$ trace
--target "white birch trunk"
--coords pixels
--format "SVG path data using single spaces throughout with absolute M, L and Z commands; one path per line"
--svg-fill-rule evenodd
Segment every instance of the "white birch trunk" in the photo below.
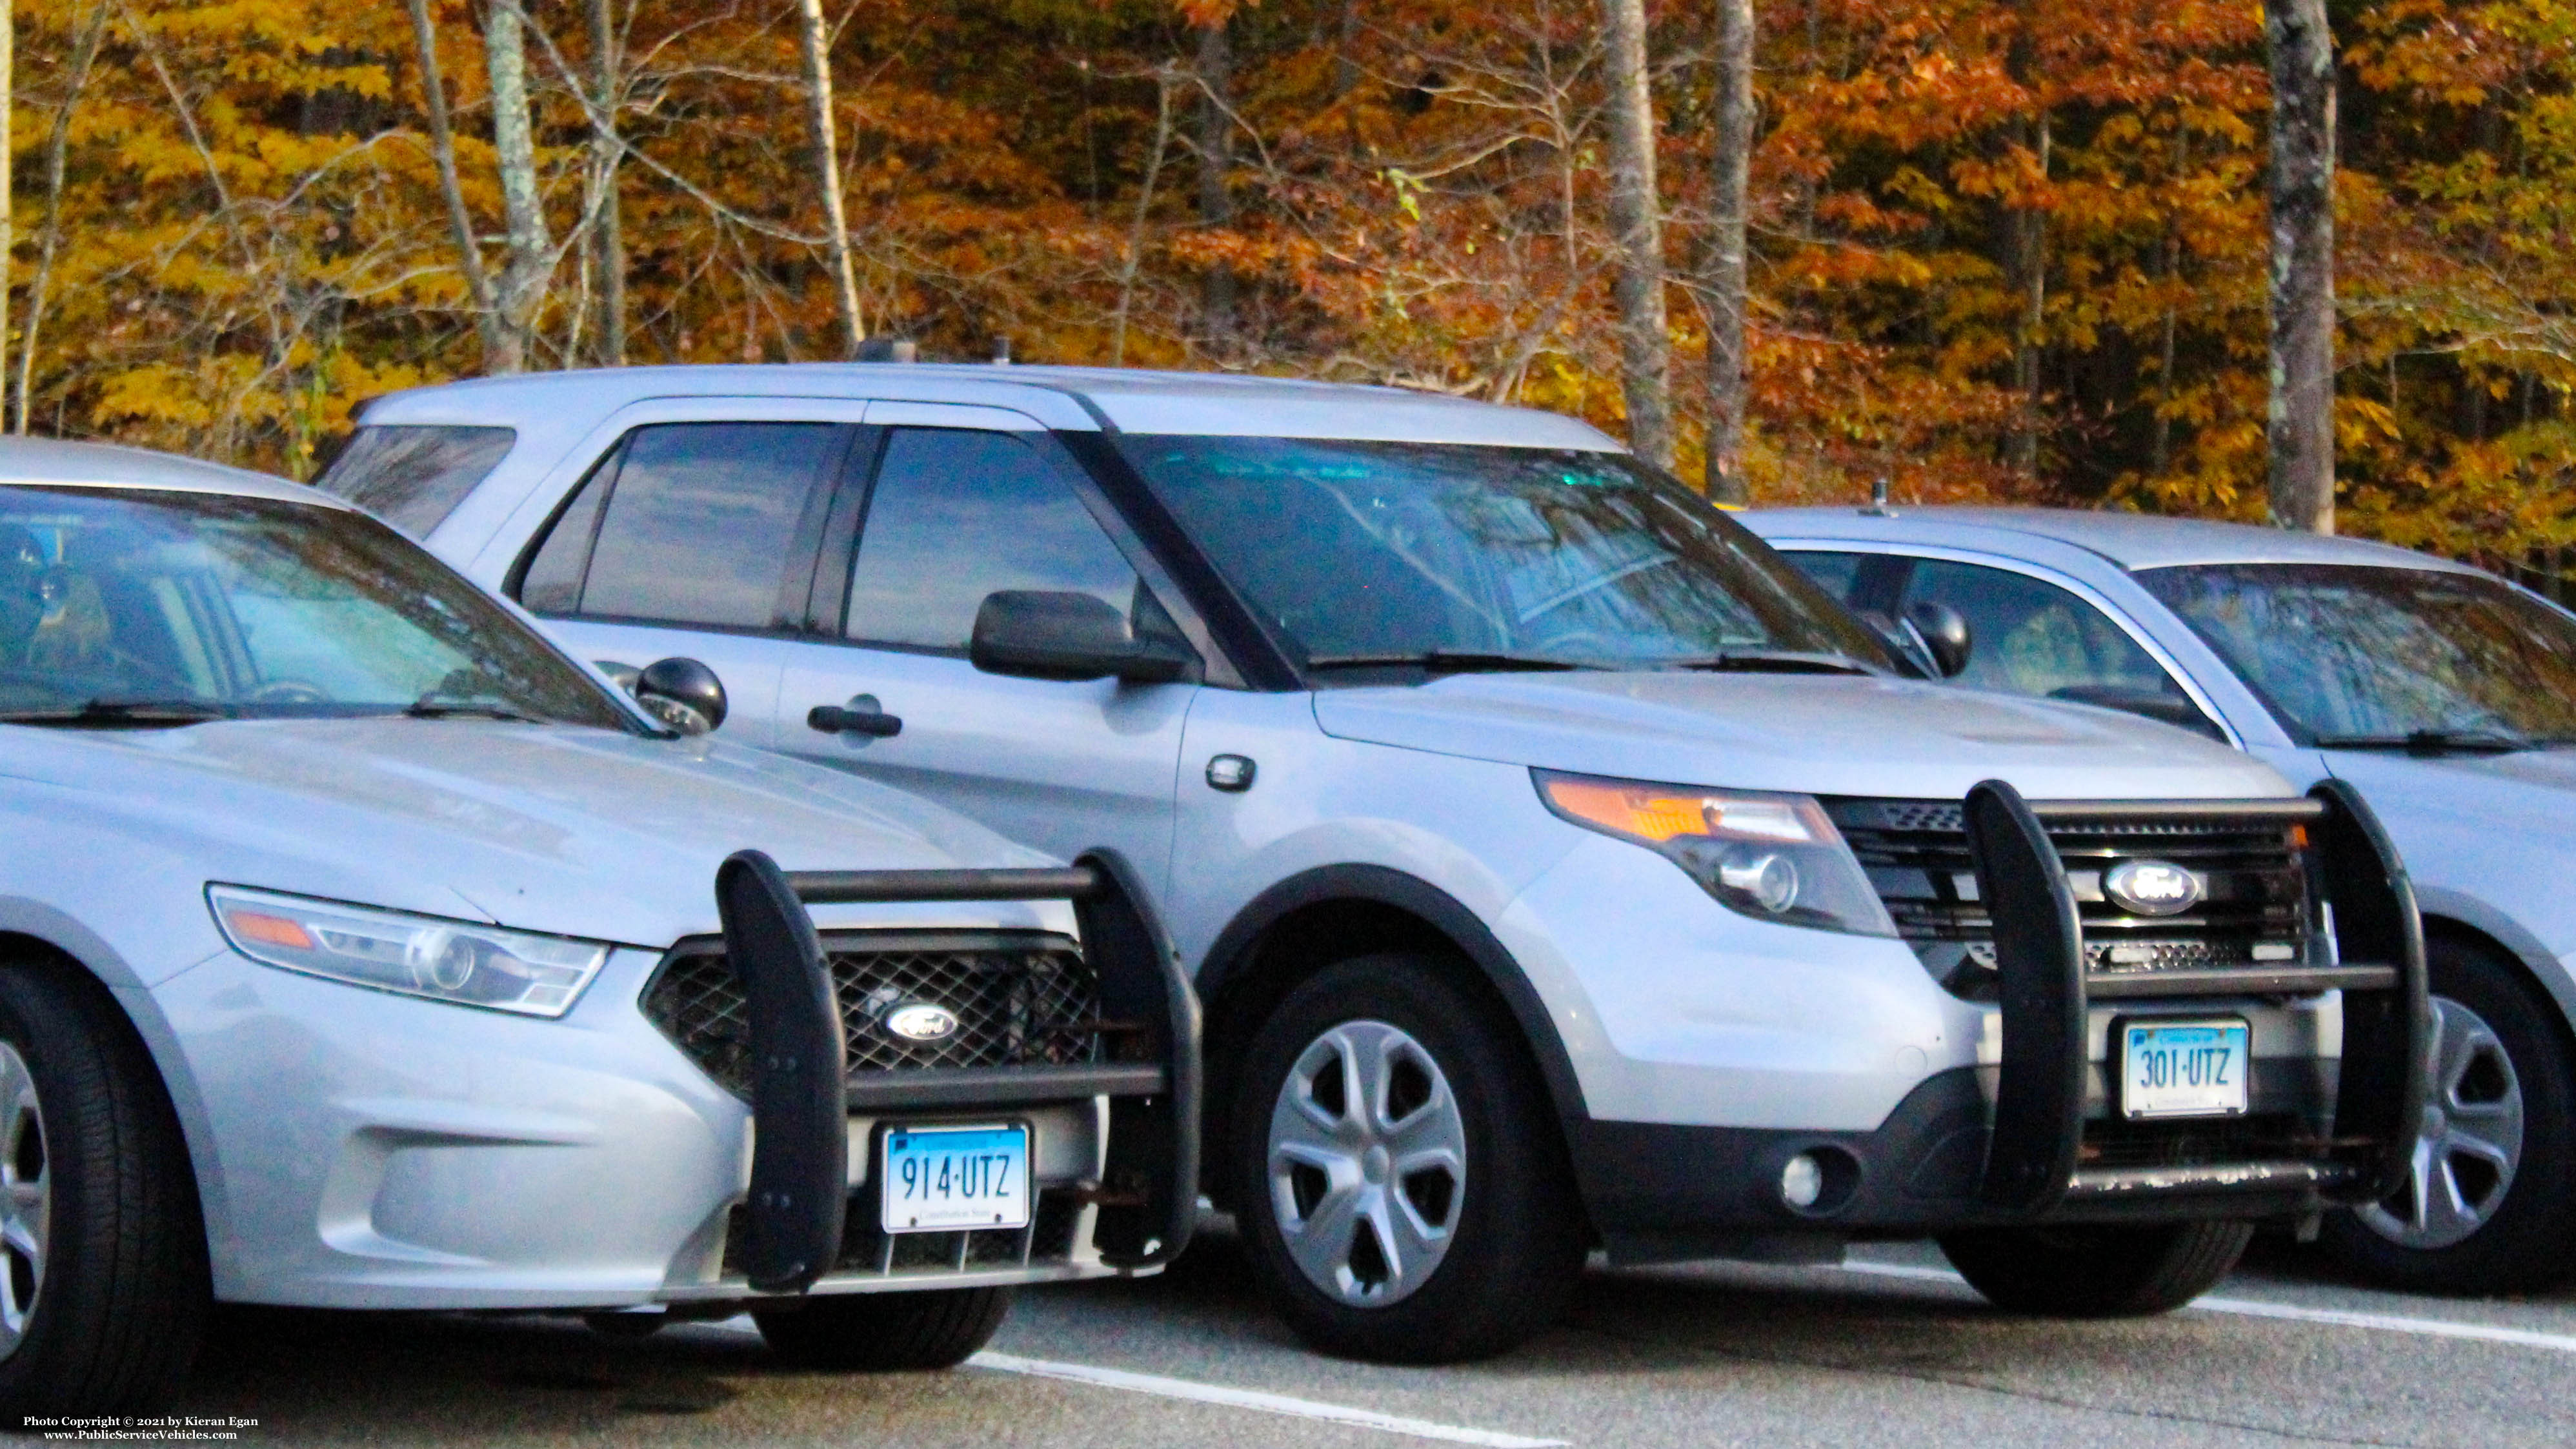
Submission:
M 486 371 L 497 375 L 521 372 L 531 365 L 539 315 L 544 304 L 555 257 L 539 189 L 527 76 L 526 19 L 520 0 L 491 0 L 485 40 L 493 110 L 493 137 L 506 226 L 506 256 L 494 297 L 496 349 L 487 355 Z
M 838 154 L 827 24 L 819 0 L 798 0 L 803 57 L 807 86 L 811 156 L 815 182 L 823 207 L 828 254 L 848 356 L 856 356 L 867 334 L 855 277 L 855 267 L 849 241 Z
M 1609 48 L 1611 180 L 1610 213 L 1619 266 L 1613 289 L 1631 449 L 1656 467 L 1672 466 L 1675 442 L 1670 392 L 1670 335 L 1666 302 L 1661 210 L 1656 171 L 1656 129 L 1651 92 L 1644 0 L 1604 0 Z

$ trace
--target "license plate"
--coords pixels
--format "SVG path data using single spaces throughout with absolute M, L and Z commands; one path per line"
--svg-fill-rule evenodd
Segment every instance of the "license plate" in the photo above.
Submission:
M 1029 1223 L 1028 1132 L 1024 1126 L 892 1128 L 884 1133 L 881 1155 L 881 1222 L 888 1233 L 1024 1227 Z
M 2247 1076 L 2250 1069 L 2250 1032 L 2241 1019 L 2158 1023 L 2128 1022 L 2121 1027 L 2121 1108 L 2128 1119 L 2239 1115 L 2247 1111 Z

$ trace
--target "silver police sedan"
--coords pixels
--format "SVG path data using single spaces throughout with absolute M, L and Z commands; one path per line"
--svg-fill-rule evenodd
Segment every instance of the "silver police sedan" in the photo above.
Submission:
M 2074 510 L 1911 508 L 1754 511 L 1740 517 L 1855 608 L 1891 621 L 1913 614 L 1965 622 L 1971 641 L 1961 684 L 2122 709 L 2197 730 L 2248 750 L 2303 786 L 2332 776 L 2367 795 L 2404 858 L 2423 912 L 2434 1003 L 2426 1108 L 2406 1183 L 2383 1202 L 2326 1220 L 2324 1242 L 2349 1268 L 2398 1287 L 2475 1293 L 2537 1287 L 2576 1275 L 2576 911 L 2576 830 L 2576 616 L 2540 596 L 2469 567 L 2380 544 L 2205 521 Z
M 1015 1285 L 1153 1270 L 1181 1247 L 1194 1210 L 1195 1006 L 1121 860 L 1104 852 L 1065 867 L 904 793 L 696 735 L 726 710 L 710 676 L 678 660 L 645 671 L 633 700 L 391 529 L 339 501 L 279 480 L 119 449 L 15 441 L 0 449 L 0 1026 L 0 1429 L 33 1415 L 118 1412 L 150 1402 L 185 1373 L 210 1301 L 368 1308 L 574 1310 L 621 1329 L 749 1310 L 785 1357 L 828 1368 L 951 1364 L 991 1335 Z

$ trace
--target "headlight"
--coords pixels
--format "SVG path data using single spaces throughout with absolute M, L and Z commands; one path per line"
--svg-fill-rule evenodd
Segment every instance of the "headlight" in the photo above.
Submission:
M 1840 835 L 1815 799 L 1801 795 L 1714 790 L 1533 771 L 1541 797 L 1553 812 L 1573 823 L 1647 847 L 1671 859 L 1721 903 L 1753 918 L 1859 934 L 1895 937 L 1895 924 Z
M 546 1018 L 564 1016 L 605 961 L 611 948 L 599 943 L 504 930 L 475 923 L 394 912 L 221 885 L 209 885 L 206 895 L 221 930 L 237 951 L 265 964 L 357 985 L 426 998 Z

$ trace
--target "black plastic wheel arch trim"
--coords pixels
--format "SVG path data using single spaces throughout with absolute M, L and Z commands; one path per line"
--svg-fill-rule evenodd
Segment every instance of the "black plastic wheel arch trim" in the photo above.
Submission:
M 1105 1096 L 1110 1100 L 1109 1184 L 1142 1204 L 1102 1207 L 1093 1232 L 1105 1263 L 1127 1272 L 1159 1267 L 1185 1248 L 1195 1222 L 1202 1071 L 1199 1003 L 1135 871 L 1113 851 L 1089 852 L 1072 868 L 823 872 L 784 872 L 763 852 L 745 849 L 718 868 L 716 891 L 727 957 L 745 992 L 753 1071 L 753 1152 L 742 1259 L 749 1286 L 763 1293 L 802 1293 L 831 1268 L 840 1248 L 849 1204 L 847 1122 L 853 1108 L 879 1113 L 979 1105 L 1022 1105 Z M 1121 1060 L 1091 1068 L 883 1074 L 856 1085 L 845 1078 L 846 1039 L 830 971 L 807 906 L 816 903 L 1042 900 L 1071 901 L 1101 984 L 1103 1009 L 1147 1028 L 1119 1036 Z
M 2034 810 L 2009 783 L 1990 779 L 1972 788 L 1965 799 L 1965 817 L 1981 899 L 1989 903 L 1997 961 L 2002 1035 L 2000 1077 L 1979 1197 L 1991 1207 L 2015 1213 L 2043 1215 L 2063 1201 L 2074 1177 L 2082 1129 L 2088 1051 L 2084 956 L 2078 910 L 2055 848 Z
M 1114 1196 L 1139 1200 L 1099 1207 L 1093 1236 L 1103 1261 L 1122 1270 L 1142 1270 L 1169 1262 L 1187 1246 L 1197 1218 L 1203 1082 L 1202 1016 L 1197 995 L 1132 866 L 1117 852 L 1101 848 L 1083 855 L 1076 865 L 1096 874 L 1098 885 L 1074 900 L 1086 951 L 1098 965 L 1103 1010 L 1111 1015 L 1152 1024 L 1144 1039 L 1123 1038 L 1122 1046 L 1164 1066 L 1170 1090 L 1156 1095 L 1112 1095 L 1105 1185 Z
M 1469 907 L 1430 883 L 1401 871 L 1372 864 L 1347 863 L 1313 868 L 1273 884 L 1235 914 L 1206 954 L 1200 978 L 1202 999 L 1219 1002 L 1235 981 L 1258 964 L 1257 950 L 1272 929 L 1297 912 L 1326 903 L 1353 902 L 1393 908 L 1415 918 L 1466 956 L 1505 1003 L 1529 1044 L 1555 1111 L 1565 1123 L 1588 1120 L 1585 1100 L 1571 1055 L 1546 1005 L 1512 954 Z
M 2361 793 L 2347 781 L 2328 778 L 2309 792 L 2326 810 L 2315 828 L 2339 958 L 2346 962 L 2394 965 L 2398 980 L 2382 990 L 2346 990 L 2342 997 L 2343 1041 L 2334 1123 L 2337 1137 L 2366 1137 L 2378 1145 L 2375 1160 L 2347 1199 L 2365 1203 L 2395 1192 L 2405 1179 L 2424 1110 L 2429 1066 L 2424 1046 L 2429 1028 L 2428 974 L 2422 924 L 2411 882 L 2393 845 Z

